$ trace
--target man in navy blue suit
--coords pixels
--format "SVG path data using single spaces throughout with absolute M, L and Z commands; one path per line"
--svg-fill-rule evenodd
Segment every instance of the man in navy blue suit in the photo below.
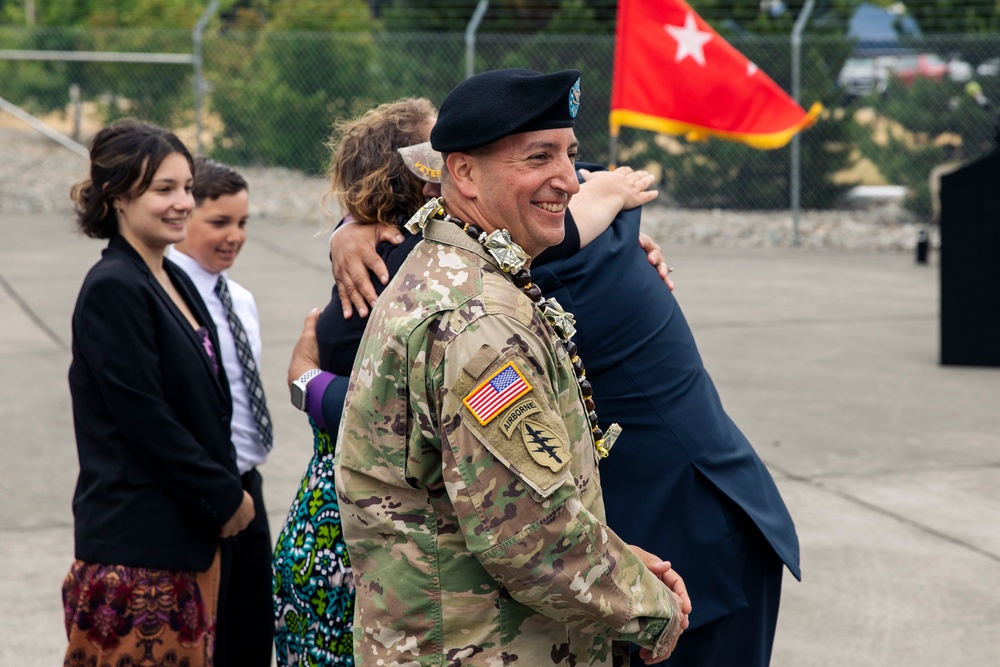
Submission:
M 777 617 L 783 565 L 800 579 L 798 542 L 793 523 L 773 479 L 745 436 L 728 416 L 701 359 L 691 331 L 676 300 L 637 243 L 641 208 L 620 212 L 608 230 L 572 256 L 531 268 L 535 283 L 577 317 L 576 341 L 602 418 L 619 423 L 624 428 L 609 457 L 600 466 L 608 523 L 625 540 L 668 559 L 684 578 L 693 604 L 689 627 L 665 666 L 672 667 L 755 667 L 769 664 Z M 644 664 L 634 652 L 632 665 Z

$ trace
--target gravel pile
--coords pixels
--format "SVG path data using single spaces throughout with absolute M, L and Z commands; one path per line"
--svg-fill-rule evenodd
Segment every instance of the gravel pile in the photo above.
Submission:
M 0 215 L 10 213 L 73 213 L 68 193 L 73 183 L 86 176 L 87 161 L 28 128 L 8 125 L 0 126 Z M 706 245 L 743 248 L 786 247 L 792 243 L 793 223 L 790 211 L 754 212 L 719 210 L 685 210 L 654 203 L 644 209 L 643 222 L 646 231 L 662 244 Z M 803 211 L 799 221 L 799 242 L 804 248 L 893 252 L 913 250 L 916 242 L 918 227 L 910 214 L 894 203 L 884 203 L 863 208 L 825 211 Z M 243 168 L 243 172 L 251 187 L 251 215 L 256 219 L 285 224 L 293 223 L 322 225 L 325 221 L 319 203 L 325 189 L 325 179 L 279 168 Z M 932 236 L 932 244 L 937 246 L 937 239 Z
M 786 210 L 766 212 L 758 211 L 682 210 L 653 205 L 645 208 L 643 215 L 643 226 L 648 233 L 662 243 L 742 248 L 789 247 L 794 238 L 794 224 L 791 212 Z M 891 252 L 912 251 L 917 241 L 919 225 L 914 224 L 913 216 L 895 203 L 886 203 L 861 209 L 846 210 L 802 211 L 798 224 L 798 241 L 803 248 Z M 936 227 L 931 233 L 931 244 L 938 245 Z

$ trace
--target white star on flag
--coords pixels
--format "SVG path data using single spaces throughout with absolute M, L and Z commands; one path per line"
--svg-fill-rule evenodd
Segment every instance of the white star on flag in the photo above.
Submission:
M 688 12 L 683 27 L 666 24 L 664 28 L 677 43 L 677 49 L 674 62 L 680 62 L 689 56 L 704 68 L 706 63 L 703 46 L 713 38 L 710 32 L 699 32 L 693 12 Z
M 759 69 L 754 62 L 748 61 L 747 68 L 747 77 L 752 77 Z

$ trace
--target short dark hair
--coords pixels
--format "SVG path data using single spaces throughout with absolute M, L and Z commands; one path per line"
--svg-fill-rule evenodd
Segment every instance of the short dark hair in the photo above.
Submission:
M 195 161 L 195 174 L 193 186 L 193 195 L 197 206 L 201 205 L 205 199 L 215 200 L 224 195 L 233 195 L 245 190 L 249 190 L 248 184 L 242 175 L 233 168 L 205 157 L 197 157 Z
M 182 153 L 194 173 L 194 163 L 190 152 L 175 134 L 157 126 L 127 118 L 97 132 L 91 142 L 90 178 L 74 185 L 70 195 L 76 204 L 78 228 L 88 237 L 104 239 L 118 234 L 118 221 L 110 202 L 121 197 L 131 198 L 138 197 L 147 190 L 156 172 L 166 157 L 174 153 Z

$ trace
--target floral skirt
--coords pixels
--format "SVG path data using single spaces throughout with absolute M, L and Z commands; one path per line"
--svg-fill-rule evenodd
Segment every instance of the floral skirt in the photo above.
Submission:
M 182 572 L 160 569 L 94 564 L 76 560 L 64 581 L 62 592 L 68 643 L 63 667 L 212 667 L 213 660 L 220 575 L 220 553 L 217 549 L 212 566 L 207 572 Z
M 273 561 L 274 575 L 275 644 L 277 664 L 282 667 L 299 665 L 354 666 L 353 649 L 354 580 L 342 532 L 334 479 L 334 446 L 328 432 L 313 424 L 314 453 L 276 544 Z

